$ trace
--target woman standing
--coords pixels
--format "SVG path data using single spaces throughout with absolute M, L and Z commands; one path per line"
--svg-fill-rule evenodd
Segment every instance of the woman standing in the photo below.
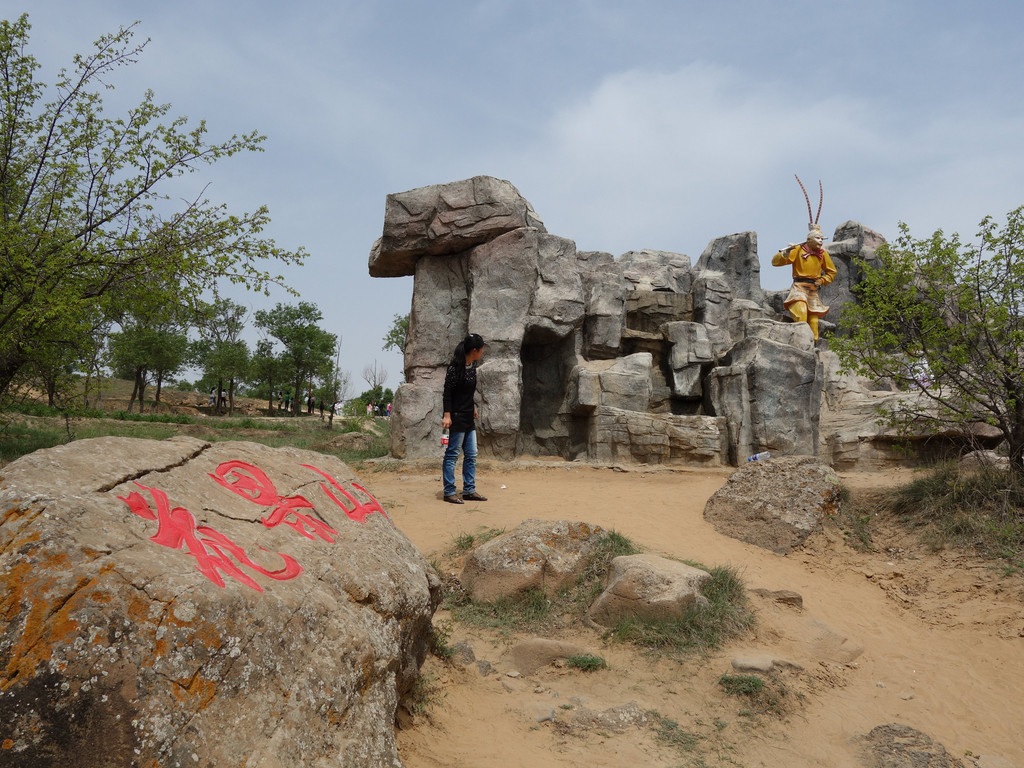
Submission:
M 477 378 L 477 364 L 483 355 L 485 343 L 479 334 L 469 334 L 456 347 L 446 374 L 443 397 L 443 429 L 450 429 L 449 441 L 443 459 L 444 500 L 449 503 L 462 504 L 464 500 L 483 501 L 488 500 L 475 491 L 475 470 L 477 451 L 475 424 L 478 413 L 474 400 Z M 461 499 L 456 493 L 455 468 L 460 448 L 463 453 L 463 491 Z

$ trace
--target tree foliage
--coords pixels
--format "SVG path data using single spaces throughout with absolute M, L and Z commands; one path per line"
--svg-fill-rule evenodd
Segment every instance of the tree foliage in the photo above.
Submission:
M 384 337 L 382 349 L 385 351 L 392 349 L 400 353 L 404 353 L 409 328 L 410 314 L 401 315 L 396 314 L 393 319 L 393 324 Z
M 280 342 L 285 347 L 280 357 L 287 372 L 287 378 L 292 386 L 292 410 L 299 411 L 306 391 L 304 384 L 308 382 L 311 387 L 312 379 L 330 366 L 337 342 L 336 336 L 320 328 L 318 324 L 322 321 L 322 313 L 313 303 L 300 302 L 296 305 L 278 303 L 273 310 L 260 310 L 255 313 L 255 325 Z
M 216 382 L 215 412 L 220 414 L 222 405 L 220 394 L 227 382 L 227 401 L 229 412 L 233 412 L 233 402 L 237 383 L 248 375 L 250 356 L 247 344 L 241 337 L 248 311 L 245 307 L 228 299 L 216 298 L 200 316 L 198 327 L 200 339 L 194 346 L 194 360 L 203 368 L 204 380 Z
M 191 125 L 186 117 L 170 117 L 170 105 L 157 103 L 151 91 L 119 117 L 104 114 L 101 91 L 110 88 L 117 69 L 135 62 L 147 43 L 135 43 L 133 25 L 99 39 L 90 53 L 74 56 L 72 67 L 60 70 L 52 87 L 35 79 L 40 66 L 27 51 L 30 27 L 27 14 L 14 21 L 0 20 L 0 397 L 25 370 L 50 363 L 82 345 L 99 319 L 126 302 L 126 289 L 172 290 L 174 302 L 197 304 L 203 294 L 224 278 L 260 291 L 282 280 L 264 269 L 267 260 L 300 265 L 304 253 L 284 251 L 260 234 L 269 222 L 267 209 L 236 215 L 198 194 L 181 201 L 177 177 L 190 174 L 234 154 L 259 150 L 263 137 L 254 132 L 217 141 L 208 140 L 205 122 Z
M 886 378 L 919 395 L 916 399 L 907 399 L 883 414 L 891 422 L 922 427 L 951 425 L 966 428 L 980 420 L 999 429 L 1008 445 L 1012 466 L 1024 472 L 1024 225 L 1024 206 L 1009 213 L 1002 227 L 989 216 L 981 222 L 978 245 L 961 244 L 957 235 L 948 238 L 940 231 L 923 240 L 913 238 L 906 226 L 901 224 L 899 238 L 879 249 L 877 265 L 860 262 L 863 275 L 858 291 L 859 303 L 844 306 L 844 325 L 849 333 L 833 338 L 832 346 L 848 369 L 876 379 Z

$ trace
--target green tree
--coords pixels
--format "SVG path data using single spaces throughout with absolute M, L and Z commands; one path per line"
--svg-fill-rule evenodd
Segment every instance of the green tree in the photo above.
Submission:
M 1000 227 L 990 216 L 981 222 L 978 245 L 961 244 L 957 235 L 947 238 L 940 230 L 925 240 L 914 239 L 902 223 L 897 241 L 880 247 L 876 267 L 861 261 L 862 280 L 857 291 L 860 302 L 844 306 L 844 335 L 834 337 L 830 343 L 848 369 L 876 379 L 887 378 L 918 395 L 886 410 L 882 415 L 893 424 L 925 428 L 953 426 L 966 429 L 980 421 L 997 427 L 1007 442 L 1012 467 L 1024 473 L 1024 225 L 1024 206 L 1008 213 L 1006 224 Z
M 304 253 L 284 251 L 260 234 L 270 221 L 265 207 L 236 216 L 200 195 L 182 202 L 174 180 L 237 153 L 259 150 L 263 137 L 254 132 L 209 142 L 204 121 L 192 126 L 185 117 L 169 117 L 170 106 L 156 103 L 151 91 L 118 118 L 104 115 L 101 93 L 112 84 L 117 69 L 135 62 L 147 43 L 133 43 L 133 26 L 101 38 L 89 54 L 75 55 L 71 69 L 61 69 L 52 88 L 35 78 L 39 65 L 27 51 L 30 27 L 26 14 L 16 21 L 0 20 L 0 399 L 6 395 L 13 381 L 34 366 L 51 366 L 60 351 L 87 338 L 97 316 L 108 314 L 109 305 L 124 301 L 124 291 L 146 285 L 174 289 L 176 302 L 198 305 L 203 294 L 225 279 L 263 291 L 282 280 L 263 269 L 267 259 L 286 264 L 301 264 Z
M 329 361 L 319 374 L 320 385 L 316 393 L 318 398 L 330 409 L 327 421 L 327 428 L 332 430 L 336 404 L 349 398 L 352 386 L 349 372 L 340 370 L 340 341 L 335 347 L 333 360 Z
M 393 323 L 383 339 L 383 350 L 395 349 L 398 353 L 404 353 L 408 334 L 410 315 L 408 314 L 404 315 L 396 314 L 393 319 Z
M 183 368 L 188 358 L 188 335 L 173 323 L 159 324 L 148 324 L 143 321 L 126 325 L 120 332 L 112 334 L 110 340 L 110 352 L 115 373 L 122 378 L 130 378 L 135 382 L 127 411 L 132 412 L 134 402 L 138 398 L 140 414 L 143 410 L 145 389 L 151 378 L 157 386 L 156 402 L 160 402 L 160 389 L 164 380 Z
M 336 336 L 320 328 L 318 324 L 322 321 L 322 313 L 313 303 L 300 302 L 296 305 L 278 303 L 273 310 L 260 310 L 255 313 L 255 325 L 281 343 L 284 348 L 281 358 L 288 372 L 288 378 L 292 386 L 292 413 L 301 412 L 301 404 L 305 402 L 306 384 L 311 388 L 314 376 L 329 365 L 337 342 Z
M 229 413 L 233 413 L 233 400 L 237 383 L 247 376 L 250 363 L 249 347 L 241 337 L 248 311 L 244 306 L 229 299 L 216 298 L 201 315 L 198 324 L 200 339 L 194 347 L 194 359 L 204 370 L 204 379 L 216 381 L 215 413 L 220 414 L 223 405 L 220 395 L 227 380 L 227 400 Z
M 281 355 L 275 352 L 273 340 L 268 339 L 260 339 L 250 361 L 250 383 L 254 385 L 255 395 L 268 398 L 268 411 L 273 417 L 275 398 L 281 404 L 279 389 L 287 381 L 288 371 L 287 366 Z

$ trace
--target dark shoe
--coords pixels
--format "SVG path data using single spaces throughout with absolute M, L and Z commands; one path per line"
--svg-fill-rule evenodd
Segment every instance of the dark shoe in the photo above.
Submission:
M 487 501 L 487 498 L 478 493 L 474 492 L 466 495 L 464 492 L 462 499 L 469 501 Z
M 444 501 L 449 503 L 456 504 L 464 504 L 463 500 L 456 495 L 452 495 L 448 496 L 444 496 Z

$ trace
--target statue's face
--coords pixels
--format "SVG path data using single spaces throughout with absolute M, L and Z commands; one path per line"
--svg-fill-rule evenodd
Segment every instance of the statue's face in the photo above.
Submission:
M 816 249 L 820 249 L 823 244 L 823 236 L 817 232 L 813 232 L 809 234 L 806 243 Z

